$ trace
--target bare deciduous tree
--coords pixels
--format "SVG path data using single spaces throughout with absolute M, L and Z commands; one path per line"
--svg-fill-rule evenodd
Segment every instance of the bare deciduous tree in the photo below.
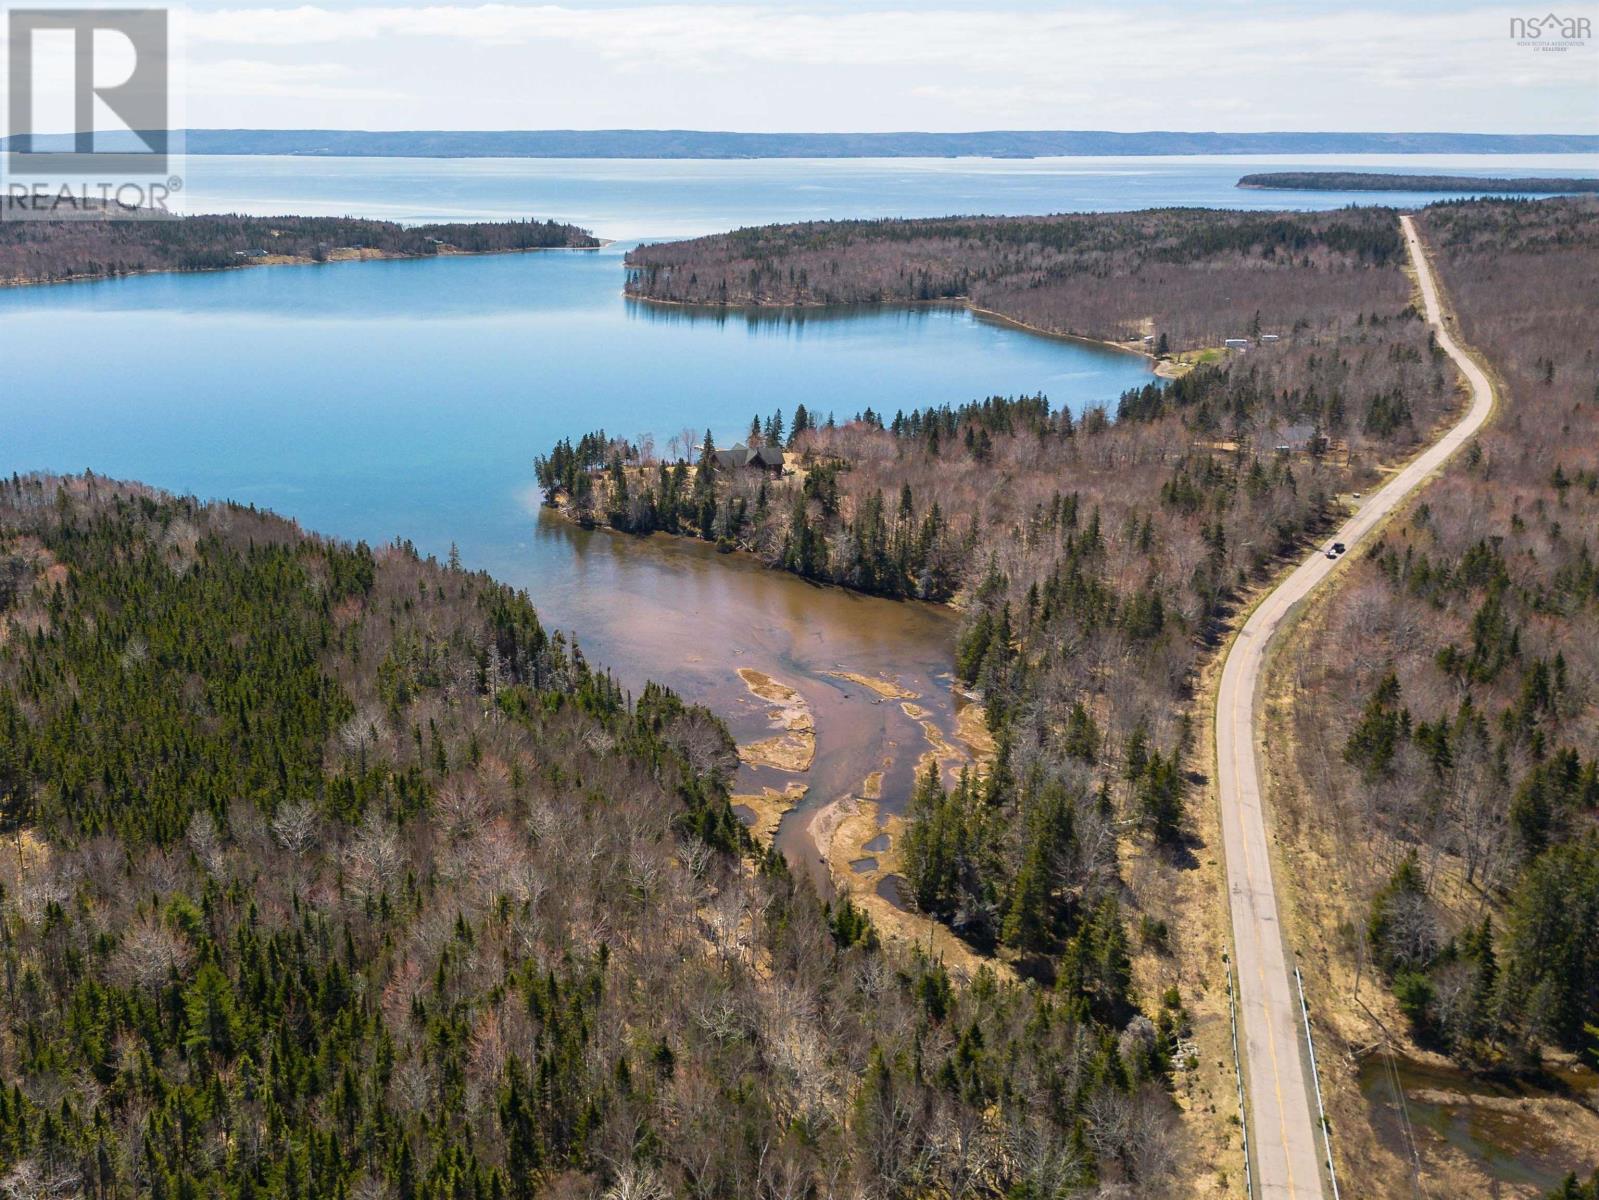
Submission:
M 302 856 L 316 843 L 320 823 L 313 806 L 308 801 L 298 801 L 281 806 L 272 818 L 271 828 L 280 845 L 297 859 Z
M 115 956 L 117 974 L 129 983 L 152 990 L 163 987 L 173 979 L 185 975 L 192 961 L 193 951 L 187 941 L 156 917 L 147 915 L 134 921 L 122 934 Z

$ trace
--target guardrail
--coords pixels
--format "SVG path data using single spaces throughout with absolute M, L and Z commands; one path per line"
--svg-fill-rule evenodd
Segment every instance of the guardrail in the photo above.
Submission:
M 1294 973 L 1302 1010 L 1306 1041 L 1311 1066 L 1319 1119 L 1322 1129 L 1326 1155 L 1326 1163 L 1332 1187 L 1333 1200 L 1340 1200 L 1338 1185 L 1330 1142 L 1330 1126 L 1325 1111 L 1322 1092 L 1319 1081 L 1319 1072 L 1310 1025 L 1301 972 L 1296 964 Z
M 1250 1147 L 1244 1085 L 1239 1047 L 1235 980 L 1230 956 L 1223 955 L 1226 968 L 1231 1030 L 1244 1165 L 1245 1196 L 1253 1199 L 1253 1192 Z

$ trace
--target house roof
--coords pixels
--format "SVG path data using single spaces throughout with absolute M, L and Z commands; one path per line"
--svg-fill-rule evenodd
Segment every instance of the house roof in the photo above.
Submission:
M 1278 448 L 1303 449 L 1317 436 L 1317 429 L 1315 425 L 1307 423 L 1295 423 L 1279 429 Z
M 781 468 L 786 460 L 783 451 L 777 447 L 759 446 L 753 448 L 741 443 L 729 449 L 718 449 L 713 452 L 713 461 L 717 468 L 732 469 L 750 467 Z

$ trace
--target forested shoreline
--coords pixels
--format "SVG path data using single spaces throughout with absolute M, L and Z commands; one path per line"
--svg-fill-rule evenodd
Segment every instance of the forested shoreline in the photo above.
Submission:
M 1148 953 L 1181 955 L 1183 912 L 1163 906 L 1175 868 L 1203 845 L 1190 807 L 1200 778 L 1192 706 L 1194 676 L 1236 600 L 1340 512 L 1338 494 L 1374 486 L 1374 465 L 1407 457 L 1453 407 L 1457 380 L 1410 303 L 1393 212 L 1355 210 L 1313 216 L 1176 212 L 1063 218 L 853 222 L 757 229 L 634 252 L 633 295 L 722 306 L 963 299 L 1048 330 L 1121 339 L 1140 329 L 1178 350 L 1238 334 L 1248 349 L 1123 396 L 1112 412 L 1061 413 L 1041 397 L 998 398 L 927 412 L 757 418 L 749 439 L 783 444 L 792 476 L 728 475 L 650 461 L 640 448 L 596 434 L 565 450 L 567 500 L 616 529 L 666 529 L 752 550 L 770 565 L 863 590 L 955 602 L 964 610 L 956 677 L 983 700 L 1000 751 L 991 772 L 950 787 L 931 774 L 916 788 L 902 863 L 915 903 L 980 949 L 1001 950 L 1047 978 L 1071 967 L 1061 950 L 1094 915 L 1095 861 L 1084 853 L 1109 820 L 1166 863 L 1120 901 Z M 1478 1066 L 1536 1068 L 1540 1045 L 1592 1053 L 1593 974 L 1582 946 L 1599 924 L 1587 896 L 1596 791 L 1587 723 L 1552 741 L 1555 712 L 1592 713 L 1582 667 L 1550 645 L 1533 654 L 1501 588 L 1436 661 L 1455 681 L 1450 709 L 1411 714 L 1410 683 L 1338 684 L 1329 694 L 1365 707 L 1336 720 L 1308 701 L 1298 720 L 1349 732 L 1341 755 L 1353 773 L 1380 782 L 1428 748 L 1447 783 L 1459 739 L 1475 728 L 1515 802 L 1481 831 L 1486 854 L 1534 837 L 1550 856 L 1470 927 L 1425 916 L 1431 869 L 1404 860 L 1361 910 L 1375 963 L 1426 1045 L 1496 1047 Z M 1429 239 L 1442 239 L 1446 287 L 1459 266 L 1483 273 L 1501 233 L 1527 252 L 1495 273 L 1507 305 L 1570 248 L 1561 280 L 1582 278 L 1590 201 L 1504 202 L 1437 205 L 1422 217 Z M 1544 389 L 1567 379 L 1574 406 L 1539 436 L 1574 430 L 1582 395 L 1599 408 L 1572 291 L 1527 306 L 1530 315 L 1566 305 L 1538 336 L 1536 355 L 1508 342 L 1485 347 Z M 1534 511 L 1573 504 L 1593 469 L 1579 436 L 1548 477 Z M 1521 679 L 1521 695 L 1504 714 L 1471 709 L 1474 678 Z M 1582 588 L 1588 558 L 1571 521 L 1541 526 L 1570 552 L 1558 586 Z M 1378 793 L 1411 808 L 1437 793 L 1408 774 Z M 1206 279 L 1238 324 L 1198 311 L 1197 280 Z M 1558 949 L 1527 938 L 1564 903 Z M 1512 563 L 1486 541 L 1475 556 L 1500 578 Z M 1529 593 L 1536 612 L 1553 599 L 1547 582 Z M 1336 645 L 1365 647 L 1366 635 L 1346 628 Z M 1481 259 L 1473 266 L 1457 248 L 1471 238 Z M 1410 550 L 1386 570 L 1412 573 Z M 1392 558 L 1390 536 L 1368 562 Z M 1560 975 L 1538 964 L 1564 953 Z
M 1279 333 L 1323 330 L 1360 308 L 1370 294 L 1370 280 L 1403 264 L 1404 250 L 1393 210 L 1371 207 L 1312 213 L 1233 212 L 1187 208 L 1039 217 L 965 217 L 818 222 L 760 227 L 678 242 L 640 246 L 628 254 L 627 294 L 646 299 L 736 308 L 959 300 L 1040 331 L 1132 345 L 1156 354 L 1218 346 L 1264 328 Z
M 994 753 L 957 777 L 921 772 L 891 850 L 907 904 L 993 960 L 967 977 L 878 935 L 845 890 L 831 903 L 750 838 L 729 804 L 736 749 L 718 717 L 653 684 L 635 696 L 540 619 L 526 595 L 397 542 L 381 548 L 322 539 L 266 512 L 83 475 L 0 479 L 0 1195 L 249 1200 L 734 1200 L 1123 1197 L 1238 1188 L 1215 849 L 1205 797 L 1203 673 L 1240 607 L 1454 413 L 1458 380 L 1415 307 L 1394 212 L 1152 214 L 781 226 L 636 251 L 629 291 L 694 304 L 979 301 L 1037 327 L 1191 352 L 1235 336 L 1244 346 L 1077 413 L 1024 394 L 888 413 L 760 412 L 741 436 L 761 456 L 719 454 L 710 432 L 633 440 L 577 430 L 534 463 L 547 498 L 583 524 L 702 539 L 820 583 L 959 607 L 954 685 L 982 702 Z M 1498 421 L 1345 571 L 1292 677 L 1289 756 L 1305 787 L 1271 799 L 1284 848 L 1319 821 L 1337 838 L 1339 862 L 1282 886 L 1350 895 L 1322 933 L 1365 971 L 1365 996 L 1420 1048 L 1500 1081 L 1599 1056 L 1599 388 L 1588 299 L 1599 273 L 1599 202 L 1438 204 L 1418 217 L 1463 329 L 1506 385 Z M 486 252 L 570 226 L 477 225 Z M 1312 996 L 1318 1038 L 1344 1036 L 1332 986 Z M 1572 1176 L 1557 1200 L 1591 1200 L 1599 1182 Z M 1360 1115 L 1333 1110 L 1340 1156 Z M 1350 1055 L 1322 1066 L 1354 1092 Z
M 323 540 L 254 508 L 191 501 L 95 476 L 0 481 L 0 985 L 0 1188 L 15 1195 L 397 1198 L 401 1200 L 848 1195 L 1064 1197 L 1088 1190 L 1162 1190 L 1182 1152 L 1168 1087 L 1185 1015 L 1177 993 L 1139 998 L 1130 984 L 1125 935 L 1112 910 L 1080 935 L 1072 987 L 1040 988 L 981 973 L 962 987 L 925 955 L 884 946 L 851 904 L 825 904 L 776 857 L 756 852 L 727 803 L 734 746 L 718 719 L 653 685 L 630 697 L 565 638 L 544 631 L 526 596 L 398 544 L 376 549 Z
M 1599 179 L 1551 177 L 1505 177 L 1339 171 L 1257 172 L 1241 177 L 1236 186 L 1243 188 L 1286 190 L 1454 192 L 1544 194 L 1592 193 L 1599 190 Z
M 322 262 L 364 258 L 420 258 L 453 253 L 476 254 L 554 248 L 595 248 L 602 243 L 577 226 L 536 220 L 414 225 L 345 217 L 257 217 L 232 214 L 196 216 L 165 220 L 0 220 L 0 285 L 23 285 L 166 271 L 179 272 L 221 270 L 284 262 Z
M 776 244 L 830 256 L 824 275 L 845 285 L 890 274 L 882 245 L 926 256 L 932 227 L 953 279 L 964 252 L 998 227 L 988 263 L 1047 254 L 1026 238 L 1060 235 L 1062 264 L 1111 247 L 1128 269 L 1172 256 L 1269 264 L 1238 271 L 1233 301 L 1250 311 L 1251 349 L 1125 393 L 1114 406 L 1074 414 L 1033 395 L 889 414 L 774 413 L 751 421 L 747 442 L 785 449 L 783 472 L 715 467 L 711 438 L 675 437 L 667 455 L 597 432 L 563 443 L 535 464 L 546 493 L 576 519 L 633 532 L 667 531 L 749 551 L 772 567 L 867 592 L 955 603 L 964 611 L 955 675 L 981 699 L 1000 750 L 993 770 L 950 791 L 935 777 L 923 781 L 912 801 L 904 867 L 916 904 L 980 949 L 1020 956 L 1024 968 L 1052 981 L 1074 936 L 1096 918 L 1106 830 L 1131 827 L 1168 874 L 1189 856 L 1198 831 L 1187 806 L 1198 768 L 1191 707 L 1195 673 L 1239 596 L 1340 512 L 1339 494 L 1369 486 L 1378 464 L 1406 455 L 1456 403 L 1447 365 L 1418 316 L 1389 235 L 1364 211 L 1299 222 L 1274 215 L 1159 213 L 1034 222 L 882 222 L 766 230 L 646 250 L 638 289 L 717 295 L 746 247 Z M 1159 878 L 1146 895 L 1127 897 L 1157 956 L 1179 913 L 1163 906 Z M 1047 286 L 1058 305 L 1098 305 L 1118 275 L 1090 276 L 1076 296 L 1077 275 L 1063 265 Z M 761 266 L 758 281 L 807 278 L 776 253 Z M 1149 228 L 1167 229 L 1168 241 L 1144 244 Z

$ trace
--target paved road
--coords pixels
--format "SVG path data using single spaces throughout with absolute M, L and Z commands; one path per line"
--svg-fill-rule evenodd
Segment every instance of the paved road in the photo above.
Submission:
M 1292 609 L 1341 563 L 1319 551 L 1294 570 L 1251 614 L 1229 653 L 1220 682 L 1216 721 L 1217 767 L 1223 843 L 1232 920 L 1246 1089 L 1252 1114 L 1250 1143 L 1256 1196 L 1272 1200 L 1291 1197 L 1305 1199 L 1324 1196 L 1324 1159 L 1302 1046 L 1300 1012 L 1279 923 L 1257 763 L 1253 714 L 1267 646 Z M 1461 422 L 1366 500 L 1358 512 L 1325 542 L 1342 541 L 1352 550 L 1480 428 L 1492 411 L 1493 393 L 1488 377 L 1457 345 L 1442 320 L 1437 286 L 1410 217 L 1403 217 L 1403 233 L 1420 282 L 1428 322 L 1435 328 L 1439 344 L 1457 364 L 1470 385 L 1471 405 Z

